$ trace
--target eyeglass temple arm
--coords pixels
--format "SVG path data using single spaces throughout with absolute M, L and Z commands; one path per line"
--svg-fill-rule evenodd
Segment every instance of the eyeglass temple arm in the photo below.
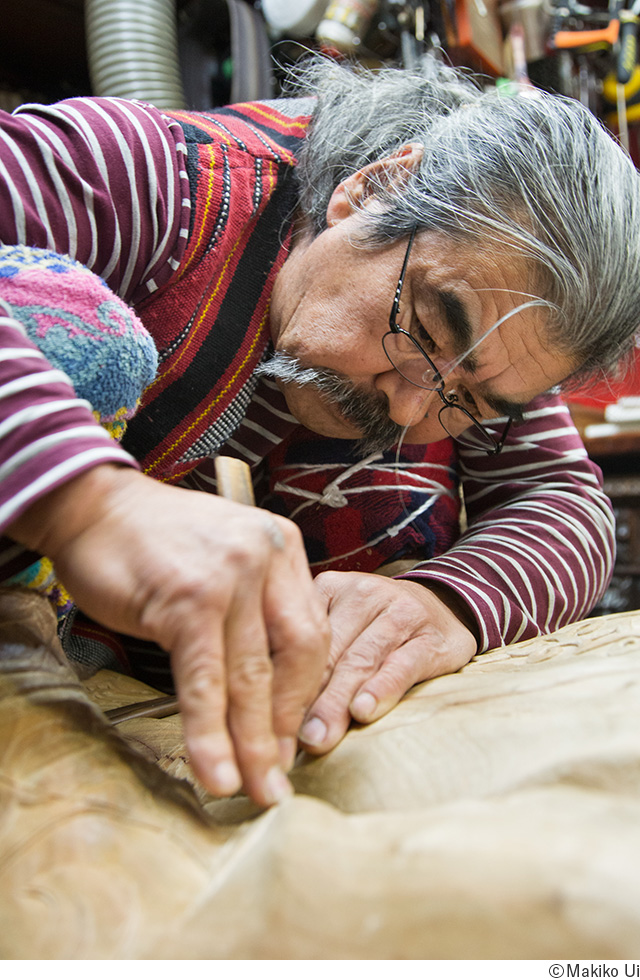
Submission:
M 406 252 L 397 286 L 391 311 L 389 319 L 389 329 L 396 334 L 399 330 L 396 320 L 398 312 L 400 299 L 407 267 L 412 245 L 418 228 L 414 226 L 410 234 Z

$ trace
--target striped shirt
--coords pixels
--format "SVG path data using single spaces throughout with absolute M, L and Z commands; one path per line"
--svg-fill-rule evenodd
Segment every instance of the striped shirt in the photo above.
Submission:
M 238 428 L 226 443 L 224 451 L 249 460 L 264 501 L 291 515 L 311 542 L 321 513 L 330 512 L 328 555 L 310 556 L 314 568 L 367 568 L 367 554 L 396 556 L 395 545 L 437 501 L 457 502 L 456 477 L 460 477 L 469 527 L 454 543 L 454 534 L 436 539 L 434 550 L 419 552 L 419 535 L 414 534 L 416 567 L 405 578 L 446 585 L 463 598 L 477 619 L 483 650 L 552 630 L 588 613 L 604 591 L 611 575 L 614 551 L 613 519 L 596 467 L 587 456 L 566 409 L 557 397 L 543 396 L 534 402 L 524 424 L 514 427 L 501 455 L 495 458 L 460 448 L 452 468 L 449 442 L 384 455 L 356 464 L 333 446 L 317 463 L 311 458 L 291 469 L 279 453 L 298 428 L 275 386 L 260 381 Z M 192 220 L 184 132 L 177 120 L 152 107 L 113 99 L 69 100 L 56 106 L 25 106 L 13 115 L 0 117 L 0 240 L 8 244 L 22 242 L 70 254 L 104 278 L 113 290 L 136 308 L 178 277 L 189 243 Z M 9 314 L 0 317 L 0 527 L 5 529 L 29 504 L 76 474 L 103 462 L 137 463 L 94 422 L 90 405 L 76 398 L 71 380 L 51 367 Z M 401 493 L 403 483 L 410 484 L 421 504 L 391 523 L 376 519 L 379 501 Z M 186 479 L 200 490 L 216 489 L 207 459 Z M 5 539 L 3 578 L 10 573 L 22 550 Z M 359 534 L 350 538 L 348 524 L 357 510 L 363 515 Z

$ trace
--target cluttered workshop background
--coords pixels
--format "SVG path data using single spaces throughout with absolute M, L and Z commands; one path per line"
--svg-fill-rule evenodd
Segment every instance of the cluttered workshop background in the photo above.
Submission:
M 479 75 L 485 85 L 502 86 L 508 96 L 510 87 L 549 90 L 580 101 L 617 137 L 636 165 L 640 167 L 640 67 L 638 63 L 639 0 L 599 0 L 589 5 L 575 0 L 338 0 L 128 0 L 8 0 L 3 5 L 3 57 L 0 66 L 0 108 L 10 110 L 26 101 L 52 102 L 75 95 L 99 95 L 141 99 L 165 108 L 210 108 L 234 102 L 278 96 L 288 66 L 313 49 L 334 58 L 355 60 L 373 68 L 383 64 L 411 65 L 426 50 L 439 50 L 442 57 Z M 617 383 L 607 382 L 570 394 L 570 406 L 590 454 L 601 466 L 617 514 L 618 556 L 615 577 L 597 612 L 616 612 L 640 607 L 640 356 L 635 357 Z

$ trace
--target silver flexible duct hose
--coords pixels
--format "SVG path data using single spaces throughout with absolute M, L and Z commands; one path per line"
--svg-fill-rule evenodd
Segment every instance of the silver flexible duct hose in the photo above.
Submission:
M 173 109 L 186 108 L 179 65 L 175 0 L 85 0 L 85 16 L 89 67 L 93 93 L 97 96 L 115 96 L 146 101 L 160 108 Z

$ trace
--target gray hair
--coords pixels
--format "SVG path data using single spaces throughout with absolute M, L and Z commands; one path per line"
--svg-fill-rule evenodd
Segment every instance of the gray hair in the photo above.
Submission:
M 592 114 L 576 101 L 536 90 L 508 96 L 495 89 L 482 90 L 470 77 L 445 65 L 431 54 L 415 70 L 389 69 L 371 72 L 316 58 L 296 70 L 297 89 L 318 96 L 312 123 L 297 170 L 301 205 L 317 234 L 324 229 L 328 202 L 337 184 L 370 162 L 382 159 L 409 142 L 422 143 L 425 151 L 418 171 L 409 175 L 401 193 L 381 180 L 375 190 L 382 208 L 363 212 L 367 219 L 366 243 L 379 245 L 408 235 L 412 228 L 439 231 L 498 253 L 510 246 L 531 262 L 536 286 L 550 310 L 550 341 L 580 364 L 580 377 L 612 369 L 631 348 L 640 322 L 640 176 L 628 157 Z

